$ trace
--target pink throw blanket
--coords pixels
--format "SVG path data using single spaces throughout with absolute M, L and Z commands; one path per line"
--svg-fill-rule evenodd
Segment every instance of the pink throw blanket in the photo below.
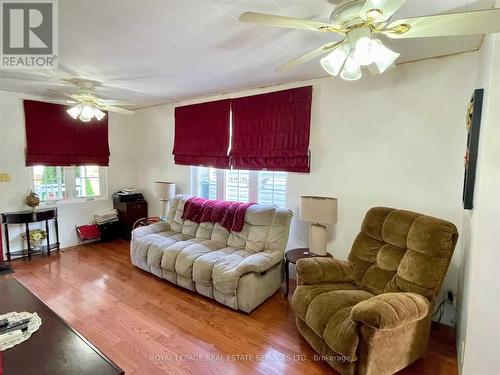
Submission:
M 183 219 L 193 221 L 198 223 L 205 222 L 209 222 L 218 223 L 228 230 L 228 231 L 239 232 L 243 229 L 245 215 L 247 208 L 256 203 L 248 203 L 225 201 L 213 200 L 197 197 L 192 197 L 186 201 L 182 217 Z

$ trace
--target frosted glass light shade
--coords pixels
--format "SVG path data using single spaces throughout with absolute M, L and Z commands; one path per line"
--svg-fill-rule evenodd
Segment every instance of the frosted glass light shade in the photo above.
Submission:
M 83 106 L 79 119 L 84 122 L 88 122 L 91 121 L 91 120 L 94 115 L 94 110 L 91 106 L 86 104 L 86 105 Z
M 346 44 L 343 44 L 335 49 L 327 56 L 321 59 L 321 64 L 324 70 L 331 75 L 336 76 L 339 74 L 342 67 L 350 51 L 350 47 Z
M 155 198 L 166 201 L 171 200 L 175 197 L 175 183 L 170 182 L 166 182 L 156 181 L 153 186 L 153 191 Z
M 400 54 L 391 50 L 383 45 L 382 41 L 378 40 L 372 40 L 372 52 L 374 59 L 374 61 L 378 68 L 380 73 L 384 73 L 398 58 Z
M 356 46 L 354 51 L 354 55 L 358 63 L 363 66 L 368 66 L 374 62 L 373 48 L 373 44 L 372 40 L 368 37 L 362 37 L 356 42 Z
M 337 222 L 337 198 L 310 196 L 302 196 L 300 204 L 300 216 L 301 220 L 302 220 L 314 223 L 329 224 Z
M 97 120 L 100 120 L 104 118 L 105 117 L 105 113 L 97 108 L 94 109 L 94 114 Z
M 361 67 L 359 63 L 352 52 L 351 52 L 348 57 L 341 73 L 341 78 L 345 79 L 346 80 L 352 81 L 360 79 L 362 76 L 361 71 Z
M 74 106 L 67 110 L 67 112 L 73 119 L 77 119 L 80 114 L 82 110 L 82 105 L 80 104 L 75 106 Z

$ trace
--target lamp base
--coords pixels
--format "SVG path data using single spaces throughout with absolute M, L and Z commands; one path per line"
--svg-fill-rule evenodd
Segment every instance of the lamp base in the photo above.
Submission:
M 160 215 L 160 221 L 162 222 L 166 222 L 167 220 L 169 205 L 167 200 L 160 200 L 161 204 Z
M 326 249 L 327 241 L 327 230 L 326 226 L 319 224 L 311 224 L 309 227 L 309 248 L 310 252 L 316 255 L 325 256 L 327 253 L 327 247 Z

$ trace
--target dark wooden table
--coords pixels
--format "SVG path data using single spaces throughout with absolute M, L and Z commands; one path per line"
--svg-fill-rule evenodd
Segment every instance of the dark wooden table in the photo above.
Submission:
M 310 252 L 308 248 L 295 248 L 297 249 L 292 249 L 285 252 L 285 277 L 286 289 L 284 295 L 287 299 L 289 291 L 289 263 L 296 264 L 298 260 L 307 258 L 318 257 L 332 257 L 330 253 L 325 256 L 321 256 Z
M 71 374 L 86 375 L 112 375 L 125 374 L 122 370 L 76 331 L 67 324 L 38 298 L 15 279 L 0 280 L 0 314 L 15 311 L 19 312 L 25 311 L 38 314 L 42 321 L 41 327 L 26 341 L 2 352 L 3 356 L 4 375 L 67 375 Z
M 4 213 L 1 214 L 1 221 L 4 225 L 5 235 L 7 260 L 10 261 L 15 258 L 21 258 L 26 257 L 30 260 L 32 255 L 41 254 L 45 254 L 50 255 L 50 251 L 53 249 L 59 250 L 59 245 L 58 213 L 57 208 L 46 208 L 35 211 L 27 210 Z M 9 234 L 9 224 L 24 224 L 27 242 L 27 249 L 13 252 L 10 251 Z M 45 220 L 45 230 L 47 234 L 46 241 L 46 245 L 42 246 L 40 250 L 35 251 L 31 248 L 29 238 L 29 223 L 41 222 Z M 49 220 L 54 220 L 56 242 L 51 244 L 50 240 Z

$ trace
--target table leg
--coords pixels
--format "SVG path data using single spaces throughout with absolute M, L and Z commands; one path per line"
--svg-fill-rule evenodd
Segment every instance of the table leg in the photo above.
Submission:
M 289 263 L 290 263 L 287 259 L 285 262 L 285 282 L 286 286 L 285 293 L 285 298 L 289 297 L 288 296 L 289 290 Z
M 55 228 L 56 236 L 56 242 L 58 252 L 60 250 L 59 233 L 58 220 L 57 215 L 54 219 Z
M 8 225 L 6 222 L 4 225 L 4 232 L 6 244 L 6 251 L 7 261 L 9 262 L 11 261 L 10 248 L 9 238 Z
M 26 232 L 27 246 L 28 256 L 28 260 L 31 260 L 31 248 L 29 234 L 29 224 L 27 223 L 25 224 L 26 228 Z
M 48 220 L 45 221 L 46 235 L 47 252 L 47 256 L 50 256 L 50 244 L 49 231 L 49 227 Z

